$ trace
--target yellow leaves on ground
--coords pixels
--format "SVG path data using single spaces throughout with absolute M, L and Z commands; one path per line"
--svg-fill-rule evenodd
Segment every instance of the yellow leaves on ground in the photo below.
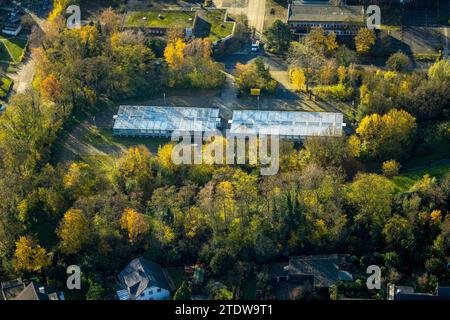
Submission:
M 51 253 L 47 253 L 46 249 L 37 244 L 34 240 L 28 237 L 22 236 L 16 243 L 16 249 L 14 255 L 14 265 L 15 269 L 19 271 L 34 272 L 39 272 L 51 265 L 52 257 Z
M 127 231 L 128 237 L 131 244 L 137 243 L 149 230 L 149 225 L 145 218 L 143 214 L 141 214 L 134 210 L 129 208 L 125 209 L 120 220 L 120 224 L 121 228 Z

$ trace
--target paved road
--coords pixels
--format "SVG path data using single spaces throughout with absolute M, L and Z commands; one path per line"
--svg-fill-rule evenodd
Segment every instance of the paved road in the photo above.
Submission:
M 266 1 L 264 0 L 249 0 L 247 13 L 249 25 L 255 28 L 258 33 L 262 34 L 263 32 L 265 15 L 266 5 Z

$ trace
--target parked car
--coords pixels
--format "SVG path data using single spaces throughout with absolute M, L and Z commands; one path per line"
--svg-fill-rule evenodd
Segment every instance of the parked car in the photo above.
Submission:
M 252 43 L 251 52 L 258 52 L 260 48 L 260 41 L 258 40 Z

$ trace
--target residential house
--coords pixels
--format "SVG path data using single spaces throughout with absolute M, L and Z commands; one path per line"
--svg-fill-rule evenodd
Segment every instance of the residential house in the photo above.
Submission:
M 130 262 L 126 268 L 117 276 L 120 284 L 120 290 L 117 291 L 117 295 L 120 300 L 163 300 L 170 299 L 173 286 L 171 286 L 169 277 L 159 264 L 147 260 L 143 258 L 136 258 Z
M 5 282 L 0 283 L 2 298 L 5 300 L 64 300 L 64 294 L 54 289 L 39 285 L 33 281 L 26 286 L 25 285 L 20 278 Z
M 331 254 L 329 255 L 309 255 L 293 257 L 289 257 L 289 264 L 284 266 L 284 267 L 279 264 L 271 265 L 269 275 L 271 279 L 277 282 L 284 281 L 308 281 L 312 283 L 314 287 L 329 287 L 338 281 L 353 281 L 353 276 L 343 268 L 348 268 L 351 264 L 349 255 L 337 254 Z
M 19 279 L 16 279 L 0 283 L 0 298 L 4 300 L 11 300 L 21 293 L 25 288 L 25 284 L 23 283 L 22 279 L 18 278 Z M 1 111 L 1 106 L 0 109 Z

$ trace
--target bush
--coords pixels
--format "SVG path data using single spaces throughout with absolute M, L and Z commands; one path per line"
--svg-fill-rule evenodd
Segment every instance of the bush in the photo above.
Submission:
M 444 122 L 440 124 L 439 123 L 437 130 L 438 136 L 442 139 L 446 140 L 450 140 L 450 122 Z
M 412 65 L 411 61 L 408 56 L 400 52 L 399 52 L 390 56 L 386 63 L 386 67 L 390 70 L 396 71 L 399 72 L 405 72 L 411 69 Z
M 341 83 L 336 85 L 322 85 L 316 86 L 313 90 L 314 94 L 321 99 L 326 100 L 332 100 L 345 102 L 346 101 L 350 101 L 353 96 L 354 90 L 352 87 L 347 87 Z
M 390 178 L 398 175 L 401 165 L 397 161 L 393 160 L 388 160 L 390 161 L 385 161 L 382 166 L 383 173 L 386 177 Z

